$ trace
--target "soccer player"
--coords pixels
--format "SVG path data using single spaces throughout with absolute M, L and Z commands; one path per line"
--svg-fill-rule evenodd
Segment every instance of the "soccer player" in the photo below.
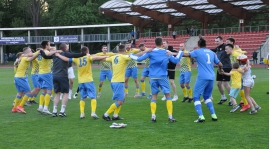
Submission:
M 128 55 L 126 55 L 125 45 L 120 45 L 118 48 L 118 55 L 117 55 L 107 58 L 106 59 L 107 62 L 111 62 L 112 63 L 112 67 L 113 73 L 111 83 L 111 87 L 113 91 L 113 95 L 112 100 L 115 100 L 116 102 L 112 104 L 108 110 L 103 114 L 103 119 L 107 121 L 114 120 L 123 120 L 118 115 L 121 109 L 123 103 L 125 99 L 124 85 L 125 79 L 125 74 L 127 67 L 129 61 L 131 60 Z M 109 115 L 113 112 L 114 112 L 112 119 L 111 119 Z
M 37 56 L 37 54 L 34 55 L 29 47 L 25 47 L 23 50 L 23 56 L 20 57 L 20 62 L 16 71 L 16 73 L 14 77 L 14 81 L 17 91 L 18 91 L 13 108 L 12 107 L 12 112 L 14 112 L 14 113 L 19 111 L 26 114 L 26 113 L 23 107 L 26 101 L 30 98 L 32 98 L 30 87 L 28 80 L 28 76 L 26 76 L 26 73 L 29 65 L 31 61 L 35 59 Z M 23 99 L 21 99 L 23 94 L 25 94 L 23 97 Z M 33 57 L 30 57 L 31 56 Z
M 242 83 L 241 78 L 242 80 L 242 73 L 244 73 L 240 71 L 243 69 L 239 68 L 239 63 L 233 63 L 233 68 L 230 73 L 222 72 L 224 75 L 231 76 L 232 80 L 230 92 L 230 98 L 233 105 L 233 107 L 231 111 L 230 112 L 232 113 L 234 112 L 239 108 L 241 107 L 238 105 L 236 100 L 237 96 L 239 93 L 241 89 Z
M 184 97 L 182 101 L 183 102 L 185 102 L 187 99 L 190 104 L 193 99 L 193 97 L 192 90 L 189 83 L 190 83 L 191 73 L 192 75 L 191 68 L 191 61 L 190 57 L 182 57 L 179 64 L 180 64 L 180 71 L 179 82 L 181 87 L 183 91 Z M 184 52 L 184 53 L 188 53 L 189 52 L 185 49 L 185 45 L 186 44 L 182 43 L 180 45 L 180 50 Z
M 212 94 L 213 87 L 215 74 L 214 71 L 214 64 L 217 64 L 219 67 L 219 72 L 223 72 L 222 68 L 222 64 L 219 60 L 214 52 L 206 48 L 206 42 L 202 37 L 198 42 L 198 47 L 200 48 L 189 53 L 185 53 L 184 56 L 190 56 L 191 58 L 195 58 L 198 64 L 198 73 L 194 88 L 194 101 L 195 109 L 199 117 L 198 119 L 193 122 L 197 122 L 196 123 L 205 121 L 205 118 L 203 114 L 200 99 L 200 95 L 202 94 L 205 101 L 205 103 L 210 111 L 213 122 L 218 120 L 216 115 L 215 112 L 212 101 L 210 98 Z
M 51 59 L 44 59 L 40 53 L 38 57 L 39 71 L 38 80 L 40 84 L 40 88 L 42 89 L 42 92 L 40 96 L 39 107 L 37 110 L 39 112 L 43 114 L 47 114 L 49 115 L 53 114 L 48 110 L 48 107 L 50 102 L 50 98 L 52 93 L 53 85 L 53 80 L 50 66 L 52 61 Z M 44 55 L 50 56 L 57 52 L 56 50 L 54 51 L 49 51 L 50 47 L 50 41 L 46 40 L 45 40 L 41 42 L 42 49 L 41 50 L 46 54 Z M 43 106 L 44 103 L 44 108 Z
M 91 99 L 91 106 L 92 110 L 91 117 L 95 118 L 93 119 L 97 119 L 99 118 L 96 113 L 96 108 L 97 104 L 96 97 L 96 92 L 94 83 L 92 75 L 92 70 L 91 65 L 94 60 L 100 60 L 106 58 L 106 56 L 89 56 L 87 55 L 80 58 L 68 58 L 60 54 L 56 54 L 58 57 L 65 61 L 73 62 L 77 65 L 78 69 L 78 81 L 81 95 L 80 108 L 80 119 L 85 118 L 85 100 L 87 97 Z M 81 52 L 84 53 L 89 54 L 89 50 L 87 46 L 86 48 L 85 46 L 81 48 Z
M 138 78 L 138 73 L 137 62 L 133 60 L 130 60 L 127 66 L 127 68 L 125 74 L 125 94 L 128 94 L 128 83 L 129 77 L 132 77 L 133 78 L 136 85 L 136 92 L 134 98 L 136 98 L 140 97 L 140 91 L 137 76 Z M 131 48 L 131 44 L 129 43 L 127 43 L 125 44 L 126 48 L 126 53 L 129 54 L 134 54 L 139 53 L 139 50 L 137 49 Z
M 142 72 L 142 75 L 140 80 L 141 82 L 141 86 L 142 92 L 141 96 L 146 96 L 146 89 L 145 78 L 148 77 L 149 77 L 149 70 L 150 60 L 148 57 L 145 61 L 145 66 Z M 145 51 L 146 49 L 145 45 L 142 43 L 138 46 L 140 50 L 141 51 Z M 150 88 L 150 96 L 149 94 L 148 99 L 151 99 L 152 97 L 151 90 L 151 86 Z M 150 81 L 149 82 L 150 84 Z
M 111 64 L 110 62 L 102 61 L 101 62 L 100 74 L 99 85 L 97 98 L 100 98 L 102 89 L 103 82 L 107 79 L 106 78 L 111 82 L 112 74 L 111 68 Z M 96 54 L 94 55 L 97 56 L 114 56 L 115 54 L 116 53 L 108 52 L 106 51 L 108 50 L 106 45 L 103 45 L 101 50 L 103 51 Z
M 226 72 L 230 72 L 232 68 L 231 66 L 230 55 L 227 54 L 225 50 L 225 44 L 223 42 L 223 38 L 221 36 L 217 36 L 219 37 L 216 37 L 215 42 L 217 46 L 213 51 L 216 52 L 218 58 L 223 65 L 223 70 Z M 218 88 L 221 95 L 221 98 L 218 104 L 221 104 L 227 101 L 227 97 L 225 95 L 224 88 L 224 86 L 228 93 L 230 92 L 230 86 L 229 84 L 230 80 L 230 76 L 228 76 L 221 74 L 218 72 L 215 74 L 217 75 L 216 79 Z M 230 102 L 229 105 L 231 106 Z
M 181 50 L 176 57 L 171 56 L 167 56 L 166 54 L 167 50 L 163 49 L 163 45 L 162 38 L 159 37 L 155 39 L 156 48 L 140 57 L 138 57 L 134 55 L 130 55 L 131 58 L 135 60 L 140 61 L 144 60 L 148 58 L 150 59 L 149 74 L 152 92 L 152 99 L 150 104 L 152 116 L 151 120 L 152 122 L 156 122 L 156 101 L 159 90 L 159 86 L 161 88 L 166 97 L 166 102 L 168 114 L 169 118 L 168 117 L 169 122 L 176 122 L 176 119 L 174 119 L 172 114 L 173 112 L 173 106 L 170 94 L 170 87 L 167 75 L 168 75 L 168 71 L 167 70 L 168 66 L 168 62 L 169 60 L 174 63 L 176 64 L 180 60 L 181 54 L 183 54 Z
M 169 61 L 168 66 L 168 74 L 169 80 L 173 90 L 174 95 L 172 101 L 174 101 L 178 100 L 178 96 L 176 90 L 176 86 L 174 81 L 175 79 L 175 70 L 176 64 L 173 63 Z M 165 50 L 168 50 L 172 52 L 179 52 L 175 50 L 173 50 L 173 47 L 168 45 L 168 41 L 163 41 L 163 46 Z M 164 95 L 162 99 L 162 100 L 166 100 L 166 96 Z

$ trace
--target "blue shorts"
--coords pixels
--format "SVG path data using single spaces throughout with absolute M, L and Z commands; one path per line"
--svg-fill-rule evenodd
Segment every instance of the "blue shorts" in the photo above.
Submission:
M 22 78 L 14 77 L 14 80 L 15 86 L 18 92 L 22 92 L 26 93 L 31 91 L 30 87 L 27 76 L 26 78 Z
M 170 93 L 170 87 L 168 78 L 166 77 L 167 78 L 153 79 L 151 77 L 150 82 L 150 84 L 152 92 L 152 94 L 156 94 L 159 93 L 159 89 L 160 87 L 164 95 L 165 94 Z
M 142 77 L 149 77 L 149 68 L 147 68 L 145 67 L 142 72 Z
M 230 91 L 229 96 L 234 98 L 235 99 L 236 99 L 241 89 L 239 88 L 231 88 Z
M 110 70 L 101 70 L 100 73 L 100 80 L 98 81 L 102 82 L 106 80 L 106 76 L 110 82 L 111 81 L 112 75 L 112 71 Z
M 38 74 L 31 74 L 32 83 L 34 88 L 40 88 L 40 85 L 38 79 Z
M 191 71 L 187 71 L 189 72 L 184 72 L 180 73 L 179 79 L 179 83 L 182 84 L 189 84 L 190 83 L 191 73 L 192 75 Z
M 214 80 L 202 80 L 197 78 L 195 84 L 193 92 L 194 96 L 192 97 L 194 97 L 194 101 L 199 101 L 200 99 L 200 95 L 203 95 L 203 97 L 205 100 L 210 98 L 212 94 L 214 82 Z
M 95 87 L 94 82 L 88 82 L 86 83 L 80 83 L 79 86 L 80 93 L 81 97 L 81 99 L 85 99 L 87 97 L 91 99 L 96 99 L 96 91 Z
M 51 90 L 53 89 L 53 80 L 52 73 L 49 73 L 45 74 L 39 74 L 38 77 L 38 81 L 40 85 L 41 90 L 42 89 L 46 89 Z
M 126 70 L 125 77 L 128 77 L 137 78 L 138 74 L 138 68 L 136 67 L 132 68 L 127 68 Z
M 111 87 L 113 91 L 113 95 L 112 100 L 118 100 L 123 101 L 125 97 L 123 96 L 125 96 L 124 89 L 124 82 L 112 82 L 111 85 Z

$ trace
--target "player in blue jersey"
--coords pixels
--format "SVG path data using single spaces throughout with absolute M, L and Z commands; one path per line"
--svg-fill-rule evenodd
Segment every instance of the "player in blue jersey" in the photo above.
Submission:
M 131 54 L 130 56 L 133 60 L 142 61 L 148 58 L 150 59 L 149 74 L 150 81 L 152 92 L 152 97 L 150 105 L 151 109 L 152 117 L 152 122 L 156 122 L 156 101 L 159 90 L 159 88 L 161 88 L 166 97 L 166 104 L 169 118 L 169 122 L 176 122 L 176 118 L 175 120 L 172 115 L 173 110 L 173 106 L 172 101 L 170 94 L 170 88 L 169 81 L 167 76 L 168 74 L 167 70 L 168 66 L 168 61 L 170 61 L 176 64 L 177 64 L 181 57 L 183 53 L 181 50 L 176 57 L 166 55 L 166 50 L 162 48 L 162 38 L 159 37 L 155 39 L 156 48 L 140 57 Z
M 194 88 L 194 98 L 193 96 L 194 101 L 195 109 L 199 117 L 198 119 L 193 122 L 204 122 L 205 120 L 202 110 L 200 99 L 200 95 L 202 94 L 206 104 L 211 113 L 212 119 L 213 121 L 217 121 L 217 119 L 211 98 L 213 87 L 215 75 L 214 68 L 214 64 L 218 64 L 219 68 L 219 72 L 223 72 L 222 66 L 224 66 L 222 64 L 214 52 L 206 48 L 206 42 L 205 40 L 201 38 L 198 42 L 198 47 L 200 48 L 189 53 L 185 53 L 184 56 L 190 56 L 191 58 L 195 58 L 198 64 L 198 73 Z

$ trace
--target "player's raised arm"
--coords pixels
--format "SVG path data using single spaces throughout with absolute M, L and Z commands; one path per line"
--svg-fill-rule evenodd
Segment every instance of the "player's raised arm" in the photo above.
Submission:
M 106 60 L 106 58 L 110 57 L 108 56 L 91 56 L 93 61 L 96 60 L 104 60 L 102 59 Z
M 184 53 L 183 51 L 179 51 L 176 57 L 175 57 L 171 55 L 170 56 L 169 60 L 173 63 L 176 64 L 179 62 Z M 169 52 L 170 52 L 170 51 L 169 50 Z
M 64 56 L 60 55 L 62 54 L 56 53 L 55 52 L 55 56 L 57 56 L 64 61 L 69 62 L 67 61 L 72 61 L 72 58 L 68 58 Z

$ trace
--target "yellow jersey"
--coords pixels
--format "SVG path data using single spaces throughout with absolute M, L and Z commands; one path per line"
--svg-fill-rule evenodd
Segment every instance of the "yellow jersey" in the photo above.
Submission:
M 107 62 L 111 62 L 112 64 L 113 75 L 112 78 L 111 82 L 125 82 L 125 73 L 127 66 L 128 62 L 132 59 L 127 55 L 120 54 L 107 58 L 106 59 Z
M 30 63 L 31 62 L 29 62 L 27 57 L 22 57 L 17 69 L 15 75 L 15 77 L 24 78 L 25 78 L 27 73 L 28 67 Z
M 127 66 L 127 68 L 133 68 L 137 67 L 137 62 L 134 60 L 130 60 Z M 128 55 L 131 54 L 137 54 L 139 51 L 139 49 L 131 49 L 128 51 L 127 49 L 126 52 Z
M 38 74 L 39 72 L 39 66 L 37 58 L 36 60 L 35 58 L 32 62 L 32 67 L 31 74 Z
M 93 61 L 91 56 L 83 56 L 85 57 L 76 58 L 72 58 L 72 61 L 77 65 L 78 71 L 78 83 L 81 84 L 79 83 L 93 82 L 92 71 L 91 65 Z
M 190 57 L 182 57 L 180 60 L 179 65 L 180 63 L 180 72 L 186 72 L 191 71 L 191 62 Z M 185 53 L 190 53 L 186 50 L 182 51 Z
M 231 73 L 231 77 L 232 81 L 231 88 L 241 88 L 242 84 L 242 79 L 241 81 L 242 77 L 242 74 L 236 70 L 233 70 L 229 73 Z M 238 69 L 241 70 L 241 68 Z
M 101 62 L 101 68 L 99 69 L 104 70 L 111 70 L 111 63 L 110 62 L 102 61 Z M 107 52 L 105 55 L 103 52 L 98 52 L 100 53 L 96 53 L 95 56 L 113 56 L 117 54 L 110 52 Z
M 37 58 L 39 66 L 39 74 L 43 74 L 50 73 L 51 71 L 51 67 L 52 59 L 44 59 L 41 55 L 40 53 Z M 47 54 L 50 52 L 48 50 L 44 50 L 44 53 Z M 37 52 L 39 52 L 38 50 Z

